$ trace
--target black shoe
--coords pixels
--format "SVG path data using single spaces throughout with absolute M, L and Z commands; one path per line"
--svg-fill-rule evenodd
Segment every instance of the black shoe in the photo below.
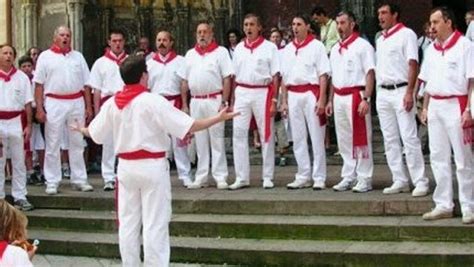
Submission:
M 30 211 L 34 209 L 34 206 L 25 199 L 19 199 L 21 200 L 14 201 L 14 207 L 22 211 Z
M 27 184 L 30 185 L 36 185 L 40 179 L 36 174 L 36 173 L 33 172 L 33 173 L 28 176 L 30 177 L 27 177 Z

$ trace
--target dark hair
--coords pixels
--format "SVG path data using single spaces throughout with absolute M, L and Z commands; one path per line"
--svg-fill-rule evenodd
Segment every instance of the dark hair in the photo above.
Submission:
M 120 67 L 120 74 L 125 84 L 129 85 L 131 84 L 135 84 L 139 83 L 140 80 L 143 74 L 143 73 L 147 72 L 147 68 L 146 63 L 144 57 L 140 56 L 132 55 L 128 57 L 127 57 Z
M 39 54 L 43 51 L 39 48 L 37 47 L 30 47 L 27 51 L 26 55 L 30 56 L 31 58 L 31 52 L 33 49 L 37 49 L 38 50 L 38 54 Z
M 326 11 L 323 7 L 319 6 L 315 6 L 317 7 L 314 7 L 311 13 L 311 15 L 316 15 L 321 16 L 319 15 L 327 16 L 327 12 Z
M 339 12 L 336 17 L 337 17 L 345 15 L 351 20 L 354 22 L 357 22 L 355 14 L 351 11 L 343 10 Z
M 13 45 L 7 44 L 1 44 L 0 47 L 1 50 L 2 48 L 7 46 L 11 48 L 12 48 L 14 57 L 15 59 L 17 55 L 17 52 L 15 48 L 16 47 L 11 46 Z
M 226 47 L 230 47 L 229 36 L 231 34 L 235 34 L 237 39 L 237 43 L 239 43 L 242 37 L 242 33 L 238 29 L 234 28 L 230 28 L 226 33 L 226 37 L 224 41 Z
M 440 6 L 442 7 L 436 7 L 431 10 L 430 15 L 430 16 L 435 13 L 435 12 L 440 11 L 445 22 L 448 20 L 451 20 L 452 25 L 452 29 L 454 30 L 457 28 L 455 15 L 453 11 L 449 8 L 445 6 Z
M 390 1 L 383 1 L 378 5 L 378 9 L 379 9 L 384 6 L 388 6 L 392 15 L 396 13 L 397 13 L 397 21 L 399 21 L 401 17 L 401 10 L 399 5 L 394 3 Z
M 109 33 L 109 38 L 108 38 L 110 41 L 112 34 L 118 34 L 123 35 L 121 36 L 125 39 L 127 39 L 124 31 L 120 29 L 114 28 L 116 29 L 111 29 Z
M 18 66 L 20 66 L 26 63 L 31 63 L 33 66 L 34 62 L 33 64 L 33 60 L 30 56 L 26 55 L 23 55 L 25 56 L 20 57 L 18 61 Z
M 306 14 L 302 13 L 298 13 L 293 17 L 295 18 L 299 18 L 303 20 L 306 25 L 311 24 L 311 20 L 309 16 Z
M 263 24 L 261 18 L 259 16 L 254 13 L 249 13 L 245 15 L 244 20 L 250 18 L 256 18 L 258 25 L 260 25 L 263 29 Z

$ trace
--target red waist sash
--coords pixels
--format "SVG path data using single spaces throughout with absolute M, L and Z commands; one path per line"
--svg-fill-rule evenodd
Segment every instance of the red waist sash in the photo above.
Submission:
M 174 107 L 178 108 L 176 109 L 181 109 L 183 105 L 183 100 L 182 102 L 181 94 L 176 94 L 178 95 L 162 96 L 165 98 L 169 101 L 174 101 Z
M 201 99 L 216 98 L 217 96 L 222 94 L 222 91 L 217 91 L 219 92 L 209 93 L 211 94 L 197 95 L 193 95 L 191 96 L 192 98 Z
M 9 120 L 19 116 L 25 111 L 22 110 L 20 111 L 0 111 L 0 120 Z
M 291 85 L 287 86 L 288 91 L 294 92 L 297 93 L 304 93 L 310 91 L 312 92 L 316 99 L 316 101 L 318 101 L 320 96 L 320 89 L 319 85 L 313 84 L 306 84 L 302 85 Z M 321 114 L 323 115 L 318 115 L 319 119 L 320 126 L 324 126 L 327 122 L 327 119 L 325 114 Z
M 358 108 L 362 100 L 360 93 L 360 91 L 364 90 L 364 86 L 355 86 L 353 87 L 335 88 L 334 93 L 337 95 L 343 96 L 352 95 L 352 115 L 353 137 L 353 158 L 357 158 L 359 151 L 362 153 L 362 158 L 368 158 L 369 154 L 367 134 L 367 129 L 366 125 L 365 116 L 359 116 L 358 112 Z
M 45 96 L 57 99 L 66 100 L 71 100 L 83 97 L 83 91 L 80 91 L 72 94 L 68 94 L 62 95 L 50 93 L 46 93 Z
M 264 137 L 264 141 L 267 142 L 270 140 L 271 132 L 271 116 L 270 111 L 272 103 L 272 97 L 273 99 L 275 93 L 275 89 L 272 82 L 267 85 L 253 85 L 241 83 L 236 82 L 236 86 L 249 89 L 268 89 L 267 94 L 265 105 L 265 122 Z
M 151 159 L 156 159 L 163 158 L 166 156 L 166 152 L 152 152 L 145 150 L 136 150 L 138 151 L 133 151 L 129 152 L 119 153 L 118 156 L 120 159 L 131 160 Z

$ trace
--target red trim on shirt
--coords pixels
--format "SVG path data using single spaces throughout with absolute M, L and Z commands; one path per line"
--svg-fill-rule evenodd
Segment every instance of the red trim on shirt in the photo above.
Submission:
M 132 84 L 130 85 L 125 85 L 122 91 L 116 93 L 114 100 L 118 108 L 121 110 L 126 106 L 136 97 L 142 93 L 143 93 L 149 90 L 141 84 Z
M 350 45 L 354 42 L 356 41 L 359 36 L 360 35 L 356 32 L 353 32 L 349 37 L 344 40 L 340 41 L 339 42 L 340 47 L 338 51 L 341 55 L 343 50 L 344 49 L 348 50 Z
M 12 76 L 17 72 L 17 70 L 13 65 L 9 72 L 7 73 L 6 73 L 0 70 L 0 79 L 2 79 L 6 82 L 9 82 L 10 81 Z
M 295 54 L 295 55 L 299 55 L 298 54 L 299 49 L 304 47 L 309 44 L 309 43 L 315 39 L 313 35 L 312 34 L 308 34 L 304 41 L 299 44 L 298 45 L 297 41 L 295 37 L 293 41 L 292 42 L 296 49 Z
M 441 52 L 444 57 L 445 50 L 446 51 L 453 47 L 462 36 L 462 35 L 463 34 L 456 30 L 453 35 L 445 46 L 443 48 L 443 45 L 438 42 L 436 42 L 434 43 L 434 47 L 436 50 Z
M 203 56 L 207 53 L 211 53 L 212 52 L 218 48 L 218 44 L 214 41 L 213 41 L 205 48 L 201 48 L 197 43 L 194 48 L 195 50 L 199 55 Z
M 164 62 L 161 58 L 159 53 L 155 53 L 153 57 L 153 59 L 159 63 L 163 64 L 165 65 L 173 60 L 177 57 L 177 55 L 175 51 L 172 50 L 168 52 L 166 56 L 165 54 L 165 58 Z
M 55 44 L 53 44 L 50 48 L 51 51 L 57 54 L 61 54 L 65 55 L 70 52 L 71 52 L 71 48 L 70 47 L 64 48 L 62 48 Z
M 402 23 L 398 23 L 391 28 L 385 31 L 382 31 L 382 35 L 384 38 L 384 40 L 387 39 L 406 26 Z
M 108 48 L 103 56 L 111 60 L 117 64 L 117 65 L 121 65 L 125 59 L 126 59 L 128 55 L 124 51 L 120 54 L 118 56 L 113 53 L 110 48 Z
M 0 241 L 0 260 L 3 257 L 4 253 L 6 250 L 8 246 L 8 242 L 6 241 Z
M 265 40 L 262 36 L 259 36 L 255 41 L 251 42 L 250 43 L 247 37 L 244 41 L 244 47 L 248 49 L 250 49 L 251 53 L 253 53 L 253 49 L 254 50 L 260 46 Z

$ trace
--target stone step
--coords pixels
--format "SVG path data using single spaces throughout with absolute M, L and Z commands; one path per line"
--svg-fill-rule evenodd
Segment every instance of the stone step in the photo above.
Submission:
M 398 241 L 441 241 L 474 242 L 474 225 L 462 225 L 460 218 L 455 218 L 431 222 L 422 221 L 421 216 L 299 216 L 269 215 L 226 215 L 204 214 L 174 214 L 170 225 L 171 235 L 176 236 L 269 239 L 331 240 Z M 36 229 L 61 229 L 73 231 L 90 232 L 116 231 L 115 212 L 105 211 L 83 211 L 38 209 L 27 213 L 30 227 Z
M 219 264 L 233 264 L 253 266 L 381 266 L 389 267 L 410 266 L 429 266 L 433 267 L 444 266 L 472 266 L 474 262 L 474 243 L 418 242 L 414 241 L 392 242 L 362 241 L 338 241 L 284 240 L 208 238 L 184 237 L 171 237 L 171 261 L 176 262 L 195 262 Z M 78 233 L 61 231 L 39 230 L 30 230 L 29 235 L 31 239 L 41 239 L 39 252 L 46 254 L 58 254 L 74 256 L 105 257 L 119 257 L 117 234 L 97 233 Z

